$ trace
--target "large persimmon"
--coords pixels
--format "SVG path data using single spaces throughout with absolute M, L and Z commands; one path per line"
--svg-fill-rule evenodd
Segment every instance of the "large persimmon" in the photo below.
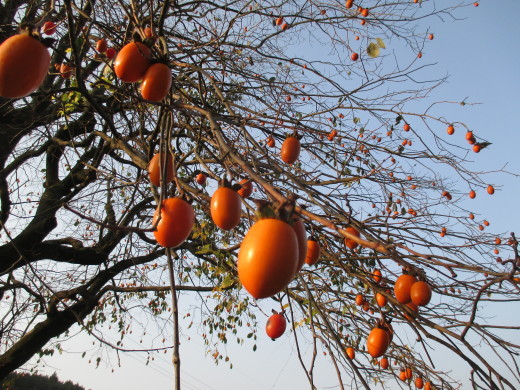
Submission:
M 288 164 L 292 164 L 298 160 L 301 148 L 299 139 L 293 136 L 289 136 L 282 145 L 281 152 L 281 157 L 284 162 Z
M 394 291 L 396 299 L 401 303 L 405 304 L 411 301 L 411 288 L 413 284 L 417 282 L 417 280 L 414 276 L 406 274 L 402 274 L 404 275 L 399 276 L 395 283 L 394 287 Z
M 172 74 L 170 68 L 166 65 L 161 63 L 157 63 L 150 66 L 146 71 L 143 77 L 143 81 L 141 87 L 141 94 L 144 99 L 156 102 L 162 101 L 167 95 L 170 90 L 172 82 Z
M 410 293 L 412 302 L 418 306 L 423 306 L 427 305 L 430 301 L 432 296 L 432 292 L 431 288 L 427 282 L 422 281 L 418 281 L 412 285 Z
M 156 153 L 152 158 L 148 166 L 148 170 L 150 182 L 156 187 L 160 186 L 160 178 L 161 172 L 163 165 L 161 164 L 166 164 L 166 173 L 165 182 L 167 183 L 171 182 L 174 178 L 174 174 L 173 159 L 171 153 L 168 153 L 168 158 L 163 158 L 164 154 Z
M 151 64 L 151 51 L 145 44 L 138 42 L 130 42 L 121 49 L 117 55 L 114 64 L 114 69 L 117 77 L 124 82 L 136 82 L 142 80 L 147 70 Z
M 19 98 L 24 97 L 35 91 L 42 83 L 48 72 L 50 61 L 50 56 L 46 47 L 37 39 L 31 36 L 27 33 L 23 33 L 12 36 L 3 42 L 0 46 L 0 96 L 7 98 Z
M 174 248 L 182 244 L 188 237 L 193 227 L 195 220 L 195 214 L 192 206 L 187 202 L 180 198 L 169 198 L 164 200 L 160 212 L 161 217 L 154 232 L 154 235 L 158 243 L 165 248 Z M 157 208 L 152 221 L 155 224 L 159 215 L 159 208 Z
M 292 226 L 285 222 L 277 219 L 269 218 L 259 220 L 252 226 L 243 239 L 238 255 L 238 273 L 239 279 L 243 286 L 253 297 L 257 299 L 270 297 L 283 290 L 289 283 L 297 271 L 298 263 L 298 239 Z
M 390 343 L 390 338 L 387 330 L 377 327 L 372 329 L 367 339 L 367 351 L 372 357 L 377 358 L 384 355 Z
M 230 188 L 226 187 L 221 187 L 216 190 L 211 199 L 210 206 L 210 212 L 213 222 L 219 227 L 224 230 L 230 230 L 237 226 L 240 221 L 241 215 L 241 199 L 237 192 Z

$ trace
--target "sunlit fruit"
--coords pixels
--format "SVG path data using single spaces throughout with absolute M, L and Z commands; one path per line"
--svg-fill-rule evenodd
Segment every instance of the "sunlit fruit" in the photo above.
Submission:
M 372 274 L 372 276 L 375 282 L 379 284 L 382 280 L 382 274 L 380 270 L 379 269 L 375 269 Z
M 487 189 L 487 193 L 491 195 L 493 195 L 495 191 L 493 186 L 492 185 L 488 185 Z
M 136 82 L 142 80 L 147 70 L 151 64 L 151 50 L 145 45 L 139 42 L 130 42 L 121 49 L 114 62 L 114 69 L 117 77 L 124 82 Z
M 166 65 L 162 63 L 157 63 L 150 66 L 145 72 L 141 86 L 141 94 L 144 99 L 156 102 L 162 101 L 166 96 L 171 88 L 172 80 L 172 74 L 170 68 Z
M 253 190 L 253 185 L 251 180 L 246 179 L 242 179 L 239 183 L 241 187 L 237 192 L 243 199 L 247 198 L 252 194 Z
M 284 162 L 288 164 L 292 164 L 298 160 L 301 148 L 299 139 L 293 136 L 287 137 L 282 145 L 281 152 L 281 158 Z
M 221 187 L 216 190 L 211 199 L 210 206 L 210 212 L 213 222 L 219 227 L 224 230 L 230 230 L 237 226 L 240 221 L 241 215 L 241 199 L 237 192 L 230 188 L 225 187 Z
M 274 340 L 282 336 L 286 329 L 286 321 L 285 317 L 281 314 L 273 314 L 268 320 L 266 324 L 266 332 L 269 337 Z
M 43 82 L 48 72 L 50 61 L 50 56 L 47 49 L 40 41 L 26 33 L 22 33 L 10 37 L 3 42 L 0 46 L 0 96 L 7 98 L 19 98 L 24 97 L 35 91 Z
M 187 202 L 180 198 L 169 198 L 164 200 L 160 212 L 161 217 L 154 232 L 154 235 L 158 243 L 165 248 L 174 248 L 182 244 L 188 237 L 193 227 L 195 220 L 195 214 L 192 206 Z M 152 223 L 155 224 L 159 215 L 159 208 L 156 209 Z
M 447 127 L 447 134 L 449 135 L 453 135 L 455 131 L 454 126 L 451 125 Z
M 307 240 L 307 252 L 305 260 L 306 265 L 313 265 L 318 261 L 320 254 L 320 247 L 319 242 L 312 239 Z
M 347 355 L 349 358 L 349 359 L 353 360 L 355 357 L 355 352 L 354 348 L 350 347 L 347 347 L 346 350 Z
M 148 166 L 149 180 L 154 186 L 159 187 L 160 183 L 161 171 L 165 172 L 165 183 L 169 183 L 174 180 L 173 158 L 170 152 L 167 159 L 163 154 L 157 153 L 152 157 Z M 163 165 L 166 164 L 166 167 Z
M 384 295 L 380 293 L 376 293 L 376 301 L 379 307 L 385 307 L 387 304 L 387 299 Z
M 412 285 L 410 293 L 411 299 L 413 303 L 419 306 L 423 306 L 427 305 L 430 301 L 432 296 L 432 292 L 431 288 L 427 282 L 422 281 L 418 281 Z
M 384 329 L 377 327 L 372 329 L 367 339 L 367 351 L 373 358 L 377 358 L 384 355 L 390 343 L 389 333 Z
M 402 274 L 404 275 L 399 276 L 395 283 L 394 288 L 394 293 L 397 300 L 401 303 L 405 304 L 411 301 L 411 288 L 413 284 L 417 282 L 417 280 L 414 276 L 406 274 Z
M 289 284 L 296 272 L 298 264 L 298 241 L 293 227 L 287 223 L 277 219 L 268 218 L 257 221 L 249 230 L 242 241 L 238 255 L 238 274 L 240 281 L 244 287 L 253 297 L 257 299 L 270 297 L 281 291 Z

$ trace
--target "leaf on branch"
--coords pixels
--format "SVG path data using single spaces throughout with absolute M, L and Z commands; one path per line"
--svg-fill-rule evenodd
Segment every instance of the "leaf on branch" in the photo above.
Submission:
M 386 47 L 385 43 L 384 42 L 381 38 L 376 38 L 377 43 L 380 48 L 385 49 Z
M 370 57 L 375 58 L 379 56 L 380 52 L 380 47 L 375 43 L 371 42 L 368 46 L 367 48 L 367 52 Z

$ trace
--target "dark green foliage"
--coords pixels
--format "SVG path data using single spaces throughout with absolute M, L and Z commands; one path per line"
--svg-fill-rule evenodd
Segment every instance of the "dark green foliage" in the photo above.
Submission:
M 14 372 L 7 376 L 6 380 L 2 383 L 0 388 L 3 390 L 85 390 L 85 388 L 70 381 L 62 382 L 58 379 L 56 373 L 49 377 L 49 376 L 34 374 L 20 373 Z

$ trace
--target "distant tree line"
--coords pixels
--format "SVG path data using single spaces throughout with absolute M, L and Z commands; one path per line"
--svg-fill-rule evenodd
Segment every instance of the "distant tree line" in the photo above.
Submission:
M 3 390 L 87 390 L 83 387 L 76 384 L 69 380 L 65 382 L 61 382 L 58 378 L 56 372 L 49 377 L 49 376 L 33 374 L 13 372 L 3 381 L 0 388 Z

